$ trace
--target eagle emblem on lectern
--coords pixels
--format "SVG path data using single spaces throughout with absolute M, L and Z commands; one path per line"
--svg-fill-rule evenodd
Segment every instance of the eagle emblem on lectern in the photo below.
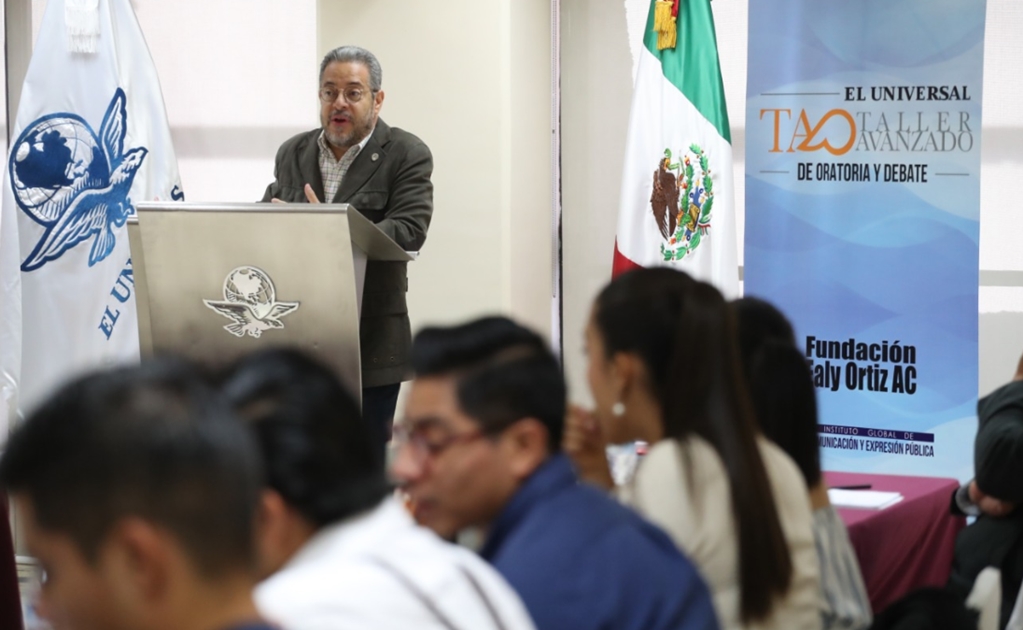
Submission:
M 281 318 L 294 312 L 299 308 L 301 302 L 276 302 L 275 288 L 272 281 L 267 273 L 255 266 L 243 266 L 232 270 L 225 279 L 223 287 L 223 301 L 203 300 L 206 307 L 233 321 L 222 328 L 238 337 L 243 337 L 247 334 L 254 338 L 259 338 L 265 330 L 284 328 Z

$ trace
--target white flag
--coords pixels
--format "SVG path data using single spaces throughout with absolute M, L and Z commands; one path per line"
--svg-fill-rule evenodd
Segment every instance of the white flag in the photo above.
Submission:
M 183 198 L 160 86 L 152 60 L 129 0 L 49 0 L 21 95 L 4 175 L 0 238 L 0 443 L 4 441 L 16 414 L 37 405 L 52 388 L 83 370 L 120 362 L 138 361 L 139 351 L 133 275 L 125 223 L 138 201 Z

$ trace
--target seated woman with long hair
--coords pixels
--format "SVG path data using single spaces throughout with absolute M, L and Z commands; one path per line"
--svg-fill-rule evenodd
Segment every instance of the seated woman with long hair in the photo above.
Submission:
M 651 445 L 631 481 L 618 490 L 623 501 L 665 530 L 698 568 L 711 589 L 721 628 L 796 630 L 820 628 L 818 568 L 812 532 L 812 520 L 806 485 L 792 459 L 758 433 L 738 360 L 733 312 L 717 289 L 675 270 L 659 268 L 633 271 L 614 280 L 597 297 L 585 335 L 589 359 L 588 378 L 596 406 L 592 416 L 578 410 L 570 417 L 566 449 L 575 458 L 581 477 L 608 485 L 607 461 L 603 451 L 604 444 L 644 441 Z
M 814 521 L 813 525 L 821 576 L 821 598 L 819 604 L 823 629 L 861 630 L 870 626 L 872 620 L 871 607 L 858 562 L 843 521 L 830 503 L 821 470 L 816 399 L 812 376 L 804 355 L 796 346 L 793 328 L 785 316 L 770 303 L 754 298 L 742 298 L 731 303 L 736 313 L 741 361 L 760 428 L 766 436 L 781 448 L 795 461 L 808 487 Z

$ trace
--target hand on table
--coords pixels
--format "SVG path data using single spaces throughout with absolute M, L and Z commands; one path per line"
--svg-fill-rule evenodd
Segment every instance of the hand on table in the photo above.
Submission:
M 984 493 L 977 485 L 974 479 L 969 486 L 969 495 L 970 499 L 980 510 L 984 514 L 994 517 L 1006 516 L 1014 510 L 1016 506 L 1012 503 L 995 498 Z
M 565 424 L 562 443 L 562 448 L 574 463 L 580 479 L 606 489 L 611 489 L 615 485 L 611 474 L 606 451 L 607 444 L 599 425 L 592 413 L 574 405 L 569 408 Z

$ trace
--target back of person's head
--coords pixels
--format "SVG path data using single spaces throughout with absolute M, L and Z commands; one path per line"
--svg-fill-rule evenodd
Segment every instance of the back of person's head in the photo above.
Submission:
M 602 343 L 606 360 L 622 353 L 636 356 L 643 363 L 651 392 L 661 407 L 664 437 L 682 440 L 695 435 L 707 441 L 719 455 L 728 477 L 738 536 L 742 618 L 747 621 L 761 619 L 770 613 L 775 597 L 787 592 L 792 576 L 792 563 L 774 502 L 769 479 L 756 441 L 758 433 L 739 364 L 734 315 L 719 291 L 708 283 L 697 281 L 681 272 L 664 267 L 636 270 L 617 277 L 597 296 L 591 321 Z
M 94 569 L 89 578 L 68 569 L 69 558 L 77 558 L 75 566 L 98 567 L 125 559 L 126 554 L 112 550 L 151 548 L 139 542 L 171 538 L 197 581 L 210 584 L 250 576 L 254 568 L 253 523 L 261 473 L 258 453 L 253 442 L 219 395 L 188 364 L 162 361 L 135 368 L 122 368 L 88 375 L 63 386 L 13 433 L 0 462 L 0 481 L 22 509 L 29 549 L 53 575 L 54 584 L 43 595 L 58 599 L 73 592 L 99 592 L 94 585 L 126 574 Z M 33 549 L 33 542 L 56 539 L 69 540 L 75 552 L 68 554 L 47 543 Z M 110 601 L 95 604 L 115 615 Z M 133 570 L 139 566 L 140 556 L 134 556 Z M 63 608 L 67 601 L 57 601 L 54 607 Z M 90 584 L 75 583 L 74 575 Z
M 539 335 L 503 317 L 490 317 L 451 327 L 424 328 L 415 338 L 411 352 L 415 376 L 406 401 L 404 419 L 397 428 L 401 439 L 391 471 L 409 495 L 417 521 L 448 538 L 469 527 L 485 526 L 493 521 L 522 484 L 560 449 L 566 404 L 565 383 L 557 361 Z
M 796 347 L 793 327 L 784 314 L 770 303 L 756 298 L 743 298 L 731 302 L 736 314 L 740 344 L 740 355 L 747 380 L 756 417 L 764 434 L 786 452 L 797 464 L 808 486 L 814 488 L 821 480 L 821 470 L 817 428 L 817 410 L 813 378 L 804 356 Z
M 762 344 L 758 351 L 751 356 L 747 370 L 752 403 L 761 428 L 766 437 L 773 441 L 795 461 L 810 489 L 821 481 L 820 449 L 818 443 L 817 409 L 813 379 L 804 355 L 790 343 L 771 340 Z
M 795 346 L 795 333 L 791 324 L 784 314 L 771 303 L 755 297 L 744 297 L 732 301 L 732 307 L 736 314 L 740 357 L 744 370 L 748 370 L 753 355 L 765 341 L 773 340 Z
M 463 411 L 470 416 L 488 433 L 497 433 L 517 420 L 528 417 L 541 421 L 547 430 L 549 450 L 553 452 L 560 449 L 566 403 L 566 386 L 559 364 L 541 337 L 536 333 L 504 317 L 487 317 L 456 326 L 426 328 L 417 334 L 412 349 L 412 368 L 417 377 L 440 376 L 453 376 L 457 382 L 458 401 Z
M 318 528 L 376 506 L 389 491 L 382 459 L 371 429 L 362 419 L 357 403 L 329 368 L 299 351 L 287 349 L 269 349 L 242 358 L 228 372 L 220 387 L 243 421 L 251 427 L 262 452 L 266 473 L 265 483 L 304 517 Z

